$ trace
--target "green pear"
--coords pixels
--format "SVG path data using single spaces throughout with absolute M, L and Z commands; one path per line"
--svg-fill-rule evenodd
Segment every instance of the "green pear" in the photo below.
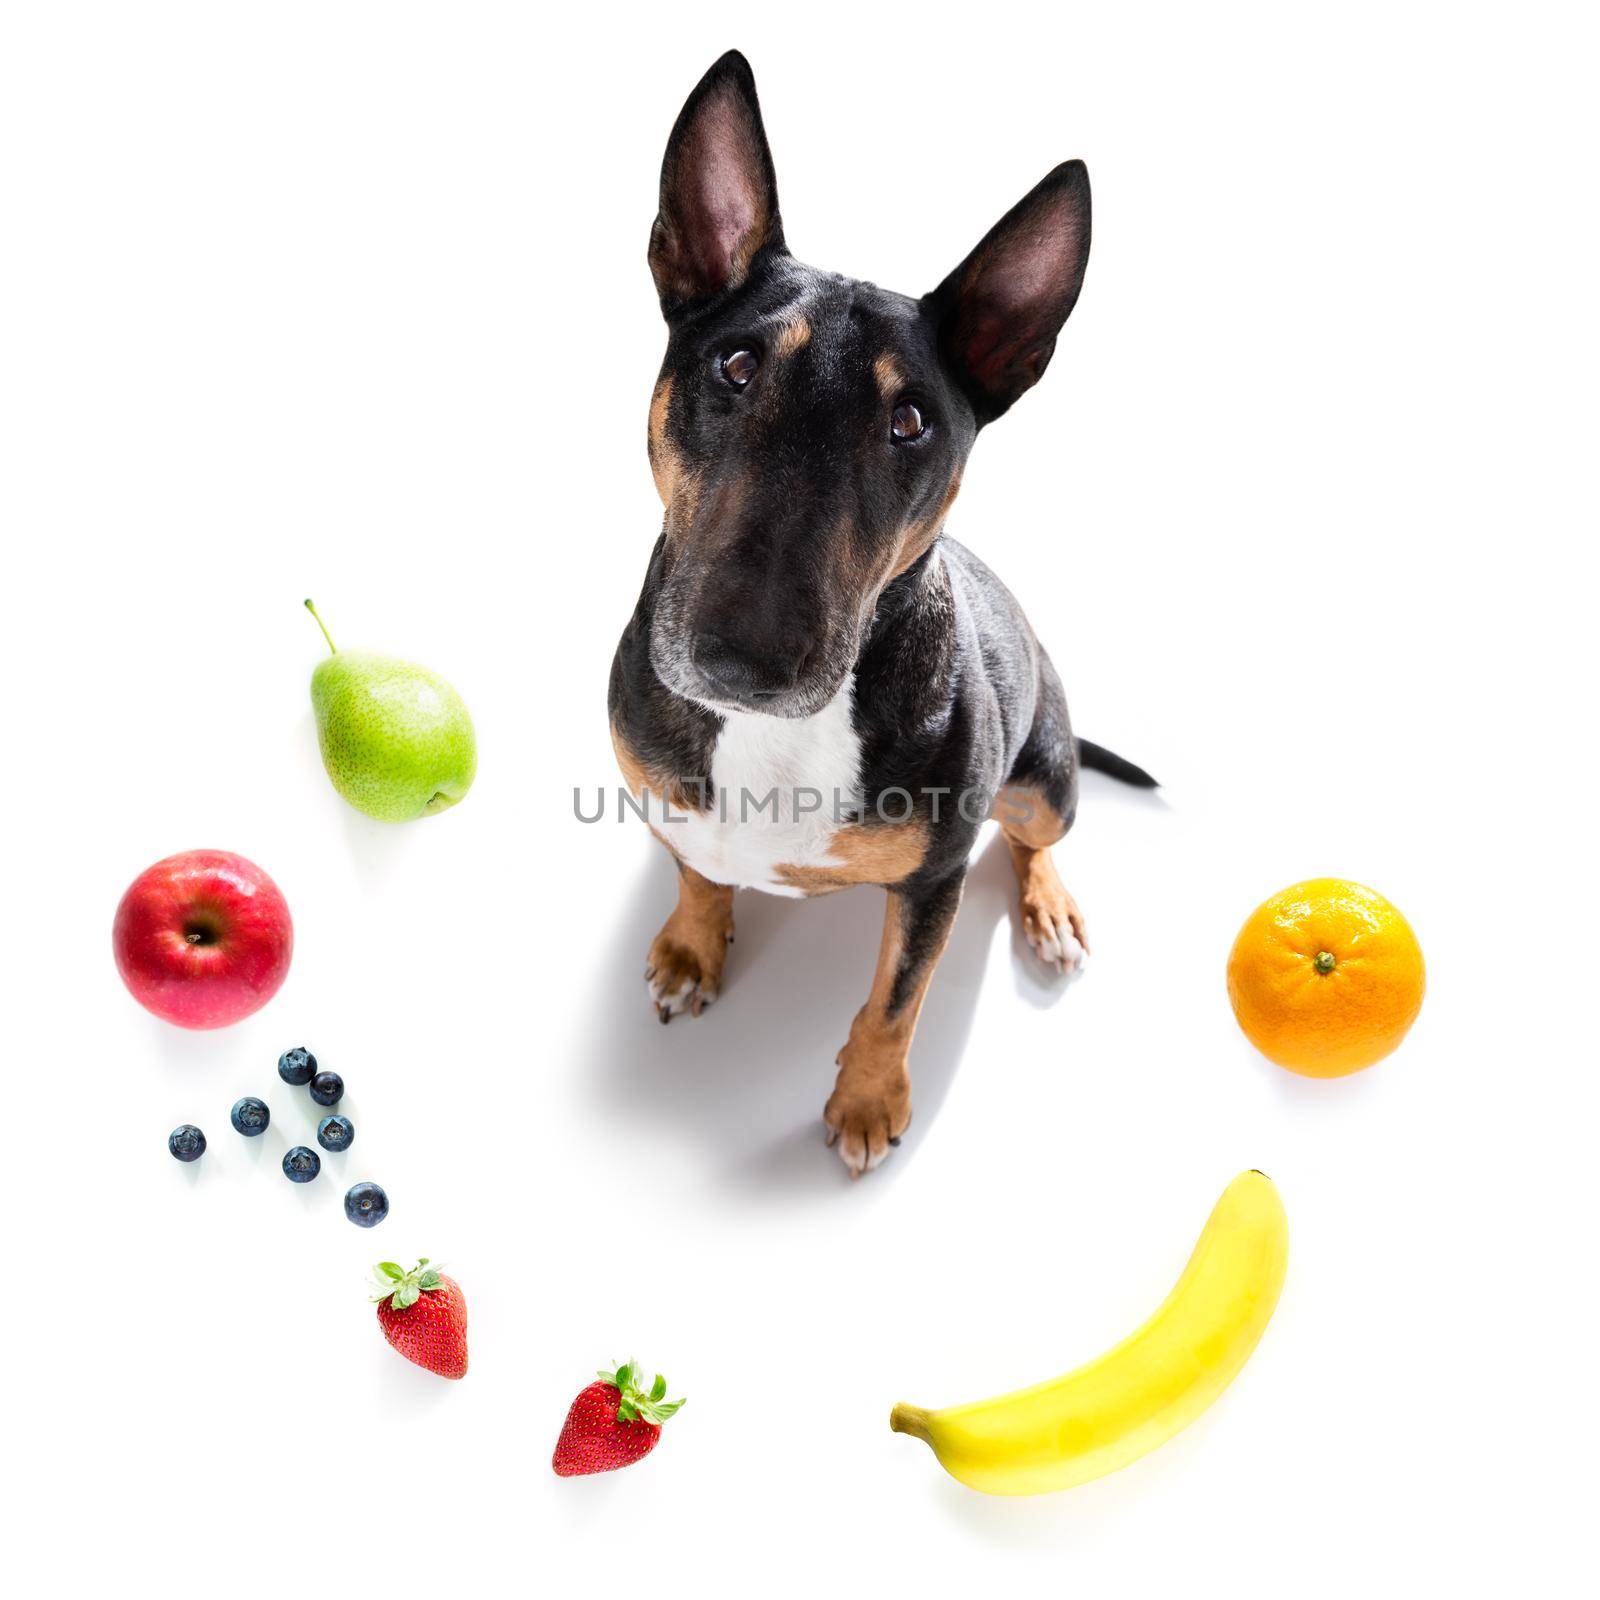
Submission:
M 449 683 L 424 667 L 370 651 L 338 651 L 311 600 L 305 600 L 332 652 L 313 670 L 311 692 L 323 762 L 334 787 L 353 807 L 380 821 L 401 822 L 447 810 L 465 796 L 476 774 L 475 730 L 464 702 Z

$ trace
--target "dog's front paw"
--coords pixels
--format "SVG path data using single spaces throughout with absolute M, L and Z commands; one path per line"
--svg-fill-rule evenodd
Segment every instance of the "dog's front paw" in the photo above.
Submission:
M 670 1022 L 672 1016 L 685 1011 L 696 1017 L 715 1000 L 720 988 L 726 949 L 733 932 L 716 930 L 711 937 L 696 937 L 692 944 L 683 940 L 673 921 L 669 921 L 651 946 L 645 974 L 650 1000 L 663 1024 Z
M 904 1133 L 911 1118 L 911 1082 L 904 1058 L 890 1059 L 852 1040 L 839 1055 L 840 1077 L 823 1113 L 828 1145 L 835 1148 L 853 1179 L 878 1166 Z
M 1087 965 L 1089 951 L 1082 916 L 1071 896 L 1058 883 L 1052 892 L 1035 891 L 1024 894 L 1021 908 L 1023 933 L 1031 949 L 1056 975 L 1071 979 L 1081 976 Z

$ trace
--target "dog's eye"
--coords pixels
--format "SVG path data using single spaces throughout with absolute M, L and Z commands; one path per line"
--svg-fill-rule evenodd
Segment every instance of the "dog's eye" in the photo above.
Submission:
M 925 423 L 919 408 L 910 402 L 903 402 L 894 409 L 891 419 L 891 432 L 896 439 L 903 440 L 915 439 L 925 431 Z
M 741 389 L 748 385 L 759 367 L 759 359 L 752 351 L 740 349 L 722 357 L 719 366 L 721 376 L 733 387 Z

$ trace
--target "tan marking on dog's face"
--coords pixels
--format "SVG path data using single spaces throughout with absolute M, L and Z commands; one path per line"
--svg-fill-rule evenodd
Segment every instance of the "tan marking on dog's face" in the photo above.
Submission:
M 709 785 L 698 786 L 702 793 L 674 778 L 668 778 L 647 768 L 613 721 L 610 728 L 615 755 L 628 792 L 639 799 L 648 793 L 666 801 L 679 810 L 687 812 L 697 812 L 710 809 Z M 678 853 L 670 840 L 651 824 L 651 830 L 674 854 Z
M 940 533 L 961 487 L 961 475 L 958 471 L 953 474 L 939 506 L 933 514 L 908 526 L 902 535 L 899 550 L 889 575 L 889 582 L 910 568 L 928 549 Z
M 772 342 L 771 350 L 773 355 L 780 358 L 792 355 L 805 346 L 811 338 L 812 330 L 809 320 L 800 315 L 794 315 L 785 322 Z
M 774 869 L 774 876 L 783 884 L 810 896 L 861 884 L 891 885 L 902 881 L 919 868 L 927 852 L 929 829 L 924 821 L 914 820 L 899 824 L 853 825 L 842 828 L 829 843 L 829 854 L 837 859 L 838 865 L 797 866 L 783 863 Z
M 906 386 L 906 376 L 897 358 L 888 352 L 876 357 L 873 366 L 874 377 L 881 396 L 887 401 L 896 399 Z
M 694 527 L 700 496 L 700 484 L 698 475 L 684 471 L 680 474 L 666 503 L 665 531 L 670 546 L 681 542 Z
M 668 441 L 666 427 L 672 392 L 672 379 L 668 376 L 659 382 L 652 396 L 649 415 L 648 453 L 655 485 L 664 506 L 670 506 L 674 495 L 684 478 L 682 463 Z
M 989 816 L 998 822 L 1009 841 L 1016 845 L 1035 850 L 1047 848 L 1064 836 L 1066 830 L 1059 815 L 1038 789 L 1028 785 L 1008 785 L 999 790 Z
M 703 495 L 701 474 L 696 471 L 685 471 L 667 508 L 666 528 L 669 544 L 691 546 L 707 560 L 724 555 L 730 538 L 739 531 L 741 514 L 753 491 L 756 479 L 748 473 L 713 480 L 709 491 Z

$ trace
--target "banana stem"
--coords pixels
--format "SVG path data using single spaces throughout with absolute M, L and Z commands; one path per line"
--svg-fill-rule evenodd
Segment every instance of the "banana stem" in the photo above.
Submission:
M 336 654 L 337 650 L 325 625 L 317 612 L 312 600 L 308 597 L 304 602 L 306 609 L 312 614 L 328 645 L 331 653 Z
M 910 1435 L 931 1443 L 931 1438 L 927 1421 L 929 1415 L 926 1410 L 902 1403 L 894 1406 L 890 1419 L 890 1430 Z

